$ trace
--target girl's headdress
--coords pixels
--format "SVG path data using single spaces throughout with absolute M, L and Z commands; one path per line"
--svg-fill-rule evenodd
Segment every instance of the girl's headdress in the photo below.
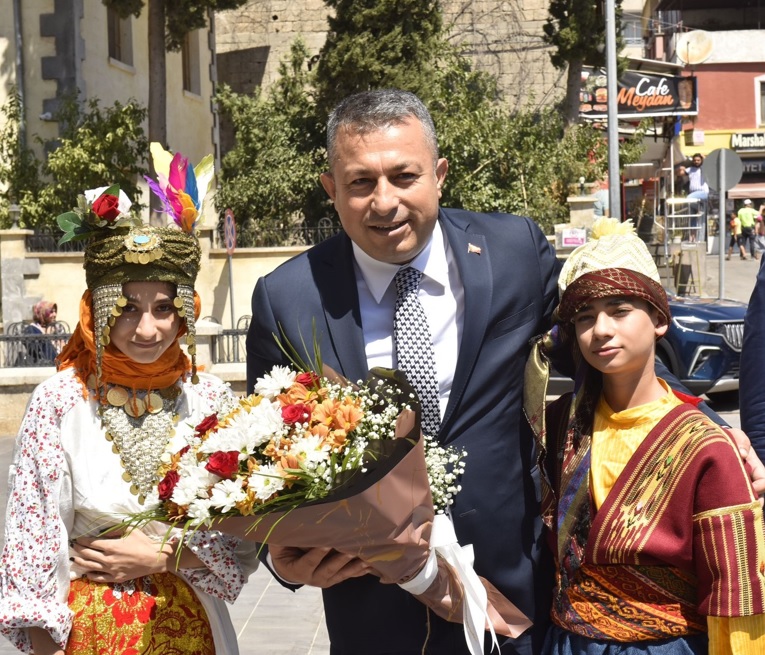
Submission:
M 72 337 L 59 358 L 59 368 L 74 366 L 83 382 L 100 397 L 102 383 L 111 382 L 134 388 L 156 388 L 174 383 L 188 369 L 196 382 L 195 320 L 199 304 L 193 287 L 200 267 L 201 249 L 194 231 L 213 170 L 211 156 L 206 157 L 194 170 L 180 154 L 172 156 L 154 142 L 151 149 L 159 182 L 147 179 L 151 188 L 161 199 L 164 213 L 172 215 L 176 226 L 158 227 L 146 224 L 130 213 L 131 202 L 117 185 L 87 191 L 79 197 L 78 207 L 58 217 L 58 222 L 64 233 L 59 242 L 88 239 L 84 255 L 87 289 L 81 304 L 80 321 Z M 123 284 L 135 281 L 167 282 L 176 286 L 175 307 L 185 322 L 180 334 L 186 333 L 186 342 L 191 359 L 191 364 L 176 343 L 151 368 L 148 377 L 136 373 L 136 368 L 127 357 L 109 345 L 111 329 L 127 301 L 122 292 Z
M 657 267 L 645 243 L 637 236 L 631 221 L 620 222 L 618 219 L 603 217 L 593 223 L 591 240 L 573 251 L 566 261 L 561 271 L 558 284 L 560 300 L 556 315 L 561 323 L 568 323 L 580 308 L 590 300 L 618 295 L 641 298 L 655 307 L 669 321 L 670 311 L 666 294 L 663 288 Z

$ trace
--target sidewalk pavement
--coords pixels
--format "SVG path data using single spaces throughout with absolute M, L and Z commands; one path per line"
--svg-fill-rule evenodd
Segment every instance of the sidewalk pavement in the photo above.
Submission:
M 250 579 L 238 600 L 230 608 L 232 619 L 237 633 L 241 655 L 328 655 L 329 647 L 320 590 L 312 588 L 303 588 L 296 592 L 289 591 L 277 583 L 265 568 L 261 567 Z M 725 263 L 724 294 L 726 298 L 748 301 L 755 282 L 760 262 L 735 258 Z M 0 508 L 5 508 L 7 497 L 7 473 L 13 449 L 13 437 L 0 438 Z M 704 295 L 717 297 L 718 281 L 718 258 L 710 255 L 707 260 Z M 19 653 L 5 640 L 0 638 L 0 655 Z M 736 417 L 725 416 L 734 424 L 738 425 L 736 412 Z M 1 511 L 0 522 L 5 518 Z

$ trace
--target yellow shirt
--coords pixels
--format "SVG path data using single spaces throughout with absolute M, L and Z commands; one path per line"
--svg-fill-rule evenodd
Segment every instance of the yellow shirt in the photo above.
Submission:
M 683 402 L 674 395 L 663 380 L 658 380 L 667 393 L 662 398 L 647 404 L 618 412 L 613 411 L 602 396 L 595 414 L 591 446 L 591 463 L 590 482 L 592 496 L 596 509 L 600 508 L 630 459 L 650 431 L 666 414 L 669 410 Z M 707 617 L 709 641 L 709 655 L 765 655 L 765 614 L 744 617 Z

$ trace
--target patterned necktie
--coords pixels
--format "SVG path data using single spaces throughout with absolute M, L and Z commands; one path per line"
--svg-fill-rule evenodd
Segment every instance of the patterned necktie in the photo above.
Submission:
M 406 265 L 398 271 L 395 278 L 397 297 L 394 321 L 394 335 L 398 366 L 406 375 L 418 395 L 422 411 L 422 428 L 425 435 L 437 436 L 440 426 L 439 394 L 434 354 L 429 326 L 422 306 L 417 296 L 418 288 L 423 273 Z

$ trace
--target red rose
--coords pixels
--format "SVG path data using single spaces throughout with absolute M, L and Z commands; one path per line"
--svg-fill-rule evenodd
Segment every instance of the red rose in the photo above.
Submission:
M 180 479 L 179 473 L 175 470 L 170 470 L 165 476 L 158 486 L 158 494 L 160 500 L 167 500 L 171 497 L 175 487 Z
M 100 218 L 109 222 L 115 221 L 120 214 L 120 211 L 118 207 L 119 200 L 116 196 L 109 194 L 102 194 L 93 202 L 92 209 L 95 214 Z
M 196 435 L 200 437 L 210 430 L 214 428 L 218 425 L 218 418 L 217 414 L 211 414 L 199 423 L 195 428 Z
M 230 451 L 226 452 L 218 451 L 211 455 L 205 467 L 210 472 L 222 478 L 233 478 L 239 468 L 239 451 Z
M 318 375 L 311 371 L 298 374 L 295 381 L 307 387 L 314 387 L 318 385 L 320 379 Z
M 305 422 L 311 417 L 311 408 L 304 404 L 296 404 L 292 405 L 283 406 L 281 410 L 283 421 L 288 424 L 294 424 L 300 422 Z

